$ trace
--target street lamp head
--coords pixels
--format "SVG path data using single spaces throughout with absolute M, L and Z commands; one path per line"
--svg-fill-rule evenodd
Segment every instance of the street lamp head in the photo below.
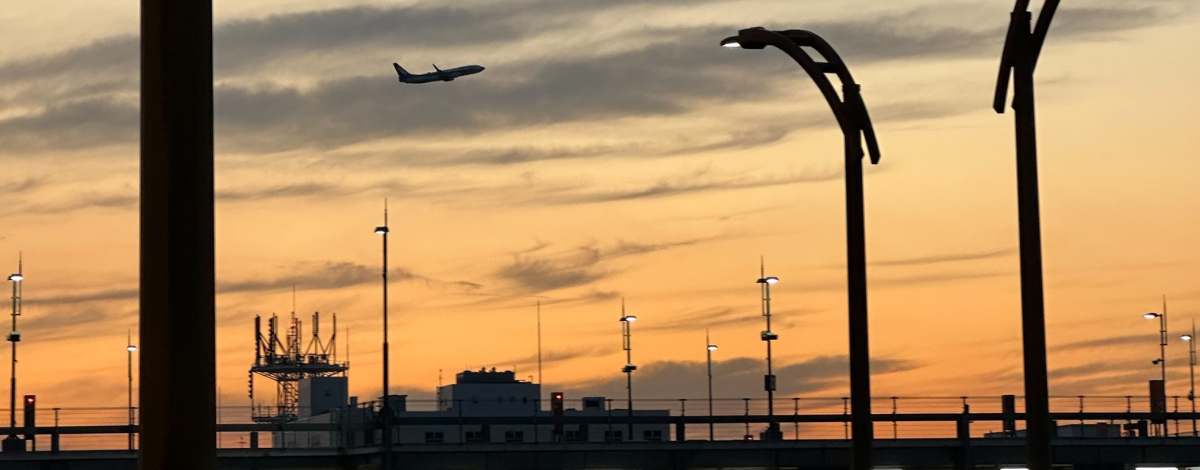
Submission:
M 1145 319 L 1149 320 L 1160 317 L 1160 314 L 1152 312 L 1142 315 Z
M 711 344 L 707 346 L 707 349 L 710 351 L 714 351 L 718 349 L 719 348 L 715 345 L 713 345 Z
M 127 347 L 127 351 L 131 352 L 135 352 L 137 349 L 138 348 L 134 345 L 128 345 Z
M 620 318 L 621 323 L 622 322 L 626 322 L 631 323 L 635 321 L 636 321 L 636 316 L 631 315 L 627 315 Z
M 23 280 L 23 275 L 19 273 L 14 273 L 16 274 L 11 274 L 8 278 L 9 281 L 18 282 Z
M 738 39 L 739 38 L 735 36 L 731 37 L 727 37 L 720 42 L 721 47 L 732 48 L 741 48 L 742 46 Z
M 1156 365 L 1160 364 L 1163 360 L 1161 358 L 1157 358 L 1152 361 L 1152 364 Z
M 779 282 L 779 279 L 776 277 L 764 277 L 766 278 L 761 278 L 757 280 L 757 283 L 763 283 L 771 285 L 773 285 Z
M 376 227 L 374 233 L 382 235 L 388 233 L 390 229 L 386 226 L 378 226 L 380 227 Z
M 1181 335 L 1180 339 L 1186 341 L 1190 341 L 1192 340 L 1192 336 L 1187 334 Z

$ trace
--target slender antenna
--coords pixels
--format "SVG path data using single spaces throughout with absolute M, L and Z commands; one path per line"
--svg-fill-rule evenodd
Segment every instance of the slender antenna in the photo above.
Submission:
M 542 351 L 540 309 L 540 298 L 537 301 L 537 344 L 538 352 L 537 350 L 538 368 L 538 383 L 542 384 Z
M 766 258 L 761 255 L 760 256 L 760 278 L 765 278 L 765 259 Z
M 296 310 L 296 286 L 293 282 L 292 297 L 293 304 L 292 309 L 293 316 L 295 314 Z

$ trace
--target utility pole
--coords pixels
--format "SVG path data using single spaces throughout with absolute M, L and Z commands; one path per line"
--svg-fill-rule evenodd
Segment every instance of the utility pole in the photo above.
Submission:
M 389 362 L 388 323 L 388 236 L 389 230 L 387 204 L 385 198 L 384 225 L 375 228 L 375 234 L 382 235 L 382 268 L 383 300 L 382 304 L 383 320 L 383 343 L 382 347 L 383 361 L 382 379 L 383 383 L 383 398 L 380 412 L 381 416 L 383 446 L 383 470 L 391 470 L 391 452 L 392 448 L 391 429 L 391 418 L 392 412 L 390 407 L 389 372 L 390 366 Z
M 133 383 L 132 360 L 132 355 L 138 349 L 132 342 L 131 329 L 127 336 L 127 362 L 128 372 L 127 376 L 128 380 L 128 423 L 129 427 L 128 440 L 128 449 L 132 451 L 135 447 L 134 429 L 135 423 L 135 410 L 133 404 Z M 220 411 L 218 407 L 218 416 Z
M 627 412 L 628 420 L 628 439 L 632 441 L 634 439 L 633 416 L 632 386 L 632 373 L 638 368 L 632 363 L 631 354 L 632 349 L 631 342 L 631 324 L 636 321 L 636 317 L 631 315 L 626 315 L 624 299 L 622 299 L 622 315 L 620 319 L 623 329 L 623 347 L 627 356 L 627 364 L 622 368 L 622 372 L 627 375 L 627 392 L 628 408 Z
M 712 361 L 712 352 L 719 348 L 711 342 L 708 329 L 706 329 L 706 341 L 708 392 L 708 408 L 710 420 L 709 423 L 709 433 L 710 441 L 715 440 L 714 424 L 711 419 L 713 415 L 713 384 Z
M 11 345 L 12 356 L 11 361 L 10 396 L 10 435 L 5 438 L 2 448 L 4 452 L 24 452 L 26 448 L 25 441 L 16 434 L 17 427 L 15 415 L 15 410 L 17 383 L 16 377 L 17 357 L 17 344 L 20 340 L 20 334 L 17 327 L 17 319 L 21 312 L 21 291 L 23 276 L 23 261 L 19 254 L 19 267 L 17 272 L 9 276 L 8 280 L 12 282 L 12 328 L 7 338 Z
M 760 257 L 760 278 L 756 281 L 761 285 L 762 295 L 761 299 L 762 305 L 762 314 L 766 322 L 766 329 L 761 334 L 761 340 L 767 343 L 767 373 L 764 379 L 764 387 L 768 394 L 768 427 L 764 435 L 766 440 L 781 440 L 782 434 L 777 423 L 774 418 L 774 403 L 773 396 L 776 389 L 776 378 L 773 373 L 772 358 L 772 342 L 778 339 L 778 335 L 771 331 L 770 286 L 779 282 L 778 277 L 765 277 L 765 263 Z

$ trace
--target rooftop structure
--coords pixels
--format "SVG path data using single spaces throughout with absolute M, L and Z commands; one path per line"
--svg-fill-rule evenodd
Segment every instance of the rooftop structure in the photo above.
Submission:
M 253 376 L 257 374 L 276 382 L 276 404 L 272 407 L 254 407 L 253 417 L 256 422 L 286 422 L 295 420 L 301 415 L 299 385 L 303 379 L 344 376 L 349 368 L 348 362 L 338 362 L 336 355 L 336 314 L 332 315 L 334 332 L 324 344 L 319 336 L 319 312 L 313 313 L 313 325 L 311 338 L 306 346 L 302 346 L 302 325 L 293 311 L 284 342 L 280 340 L 278 315 L 273 314 L 268 320 L 268 332 L 264 336 L 261 330 L 261 317 L 255 316 L 255 330 L 256 342 L 255 361 L 250 368 L 249 393 L 252 404 L 254 399 Z M 313 415 L 313 410 L 305 410 L 303 415 Z

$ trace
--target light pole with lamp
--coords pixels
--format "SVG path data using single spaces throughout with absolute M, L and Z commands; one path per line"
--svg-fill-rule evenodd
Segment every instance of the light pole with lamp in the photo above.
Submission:
M 1153 312 L 1144 314 L 1143 317 L 1148 320 L 1152 320 L 1158 317 L 1160 324 L 1160 357 L 1152 361 L 1152 363 L 1161 367 L 1161 377 L 1164 389 L 1166 388 L 1166 376 L 1165 347 L 1167 344 L 1167 318 L 1164 301 L 1164 309 L 1162 314 Z
M 1162 406 L 1165 406 L 1166 388 L 1167 384 L 1166 379 L 1166 363 L 1165 348 L 1167 344 L 1167 317 L 1165 295 L 1162 314 L 1153 312 L 1144 314 L 1143 317 L 1148 320 L 1159 319 L 1160 327 L 1160 356 L 1152 361 L 1152 364 L 1161 366 L 1161 377 L 1163 393 L 1163 401 Z M 1167 422 L 1161 422 L 1160 436 L 1166 436 L 1168 429 Z M 1152 396 L 1152 407 L 1151 411 L 1165 411 L 1165 407 L 1161 410 L 1155 409 L 1153 405 L 1154 401 Z
M 383 470 L 391 470 L 391 410 L 389 404 L 389 365 L 388 318 L 388 237 L 389 230 L 387 206 L 385 198 L 384 224 L 375 228 L 375 233 L 382 236 L 382 272 L 383 294 L 383 342 L 382 346 L 383 360 L 383 397 L 381 409 L 382 423 L 383 457 Z
M 3 452 L 24 452 L 26 448 L 25 441 L 16 434 L 17 425 L 15 415 L 15 401 L 17 383 L 16 378 L 17 354 L 17 344 L 20 340 L 20 334 L 17 328 L 17 317 L 21 315 L 21 290 L 23 278 L 23 262 L 19 257 L 19 267 L 18 272 L 11 275 L 7 278 L 12 284 L 12 329 L 6 339 L 12 343 L 12 353 L 10 387 L 10 435 L 4 439 L 2 448 Z
M 129 427 L 128 440 L 128 450 L 135 450 L 134 432 L 135 420 L 135 413 L 133 403 L 133 384 L 132 357 L 133 353 L 137 351 L 137 347 L 132 342 L 131 331 L 127 338 L 127 349 L 128 381 L 128 423 Z
M 627 392 L 628 408 L 627 413 L 628 419 L 628 439 L 633 441 L 633 413 L 632 390 L 632 373 L 638 368 L 632 363 L 631 354 L 632 349 L 631 342 L 631 324 L 636 321 L 636 317 L 625 313 L 624 299 L 622 299 L 622 315 L 620 319 L 623 331 L 623 347 L 627 356 L 627 364 L 622 368 L 622 372 L 627 375 Z
M 1004 45 L 992 107 L 999 114 L 1004 114 L 1010 79 L 1013 83 L 1012 107 L 1014 111 L 1016 159 L 1017 167 L 1018 219 L 1022 315 L 1022 334 L 1028 465 L 1031 470 L 1051 470 L 1053 463 L 1051 438 L 1054 433 L 1050 417 L 1045 330 L 1044 291 L 1040 219 L 1040 204 L 1037 156 L 1034 70 L 1060 0 L 1046 0 L 1035 25 L 1031 27 L 1032 15 L 1028 10 L 1030 0 L 1016 0 Z
M 773 394 L 776 389 L 776 378 L 773 373 L 772 358 L 772 342 L 778 339 L 778 335 L 771 331 L 770 290 L 770 286 L 778 283 L 778 277 L 765 277 L 765 264 L 760 262 L 760 277 L 756 282 L 761 285 L 762 297 L 762 314 L 765 318 L 767 328 L 761 334 L 761 340 L 767 343 L 767 373 L 764 378 L 764 388 L 768 395 L 768 427 L 764 435 L 766 440 L 778 440 L 782 437 L 778 424 L 774 418 Z
M 706 328 L 706 343 L 707 365 L 708 404 L 709 418 L 710 416 L 709 427 L 709 433 L 710 441 L 715 440 L 714 424 L 711 420 L 713 413 L 713 385 L 712 362 L 712 352 L 718 349 L 717 345 L 713 344 L 710 339 L 708 330 Z
M 1190 389 L 1187 397 L 1191 404 L 1193 415 L 1196 411 L 1195 402 L 1195 377 L 1194 370 L 1196 365 L 1197 359 L 1195 340 L 1196 335 L 1194 318 L 1192 324 L 1192 329 L 1191 334 L 1185 334 L 1181 336 L 1181 339 L 1189 343 L 1189 361 Z M 1194 436 L 1198 435 L 1197 428 L 1197 420 L 1193 417 L 1192 422 Z
M 849 357 L 853 436 L 852 443 L 852 467 L 856 470 L 872 470 L 873 425 L 871 413 L 869 344 L 862 157 L 869 154 L 872 164 L 878 164 L 880 154 L 872 124 L 860 94 L 860 86 L 855 82 L 846 65 L 826 41 L 812 32 L 799 30 L 769 31 L 760 27 L 740 30 L 738 35 L 721 41 L 723 47 L 750 49 L 762 49 L 769 45 L 777 48 L 793 59 L 812 79 L 829 105 L 843 133 L 846 195 Z M 835 74 L 842 85 L 842 97 L 838 95 L 827 74 Z M 817 63 L 802 47 L 812 48 L 823 57 L 824 62 Z M 864 154 L 863 140 L 868 148 Z

